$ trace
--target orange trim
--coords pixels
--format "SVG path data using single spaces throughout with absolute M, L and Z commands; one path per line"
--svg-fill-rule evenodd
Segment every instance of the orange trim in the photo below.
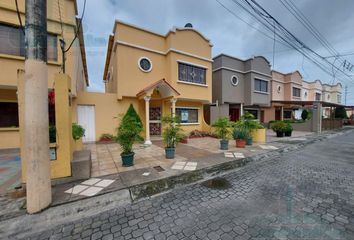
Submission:
M 157 88 L 155 87 L 162 85 L 160 84 L 165 84 L 170 88 L 178 95 L 180 95 L 180 93 L 170 84 L 164 79 L 161 79 L 154 83 L 149 85 L 140 91 L 138 92 L 136 96 L 138 97 L 142 95 L 150 90 Z

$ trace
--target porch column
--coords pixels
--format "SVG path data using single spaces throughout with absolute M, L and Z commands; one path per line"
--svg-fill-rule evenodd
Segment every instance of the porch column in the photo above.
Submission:
M 145 103 L 145 111 L 146 115 L 145 113 L 146 118 L 145 121 L 146 125 L 145 130 L 146 130 L 145 143 L 147 145 L 151 145 L 152 143 L 150 139 L 150 130 L 149 125 L 150 121 L 149 112 L 149 102 L 151 98 L 151 96 L 146 96 L 144 97 Z
M 177 99 L 175 98 L 173 98 L 170 100 L 172 104 L 172 117 L 175 117 L 176 111 L 176 103 Z
M 243 103 L 240 103 L 240 116 L 241 118 L 244 114 L 243 105 Z
M 284 119 L 284 108 L 285 107 L 281 106 L 281 116 L 280 117 L 282 122 Z

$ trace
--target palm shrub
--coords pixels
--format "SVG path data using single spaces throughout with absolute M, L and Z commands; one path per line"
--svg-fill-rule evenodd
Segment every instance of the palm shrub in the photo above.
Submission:
M 130 105 L 129 109 L 123 117 L 119 126 L 117 129 L 117 135 L 115 139 L 117 143 L 121 144 L 122 150 L 123 150 L 121 155 L 125 155 L 133 153 L 132 148 L 134 142 L 143 140 L 140 134 L 143 129 L 143 125 L 139 116 L 136 112 L 132 105 Z
M 223 140 L 227 140 L 229 137 L 231 130 L 230 132 L 230 128 L 233 126 L 227 117 L 219 117 L 214 123 L 212 126 L 215 128 L 215 132 L 217 136 Z
M 165 126 L 162 135 L 163 139 L 166 148 L 175 148 L 177 145 L 185 136 L 183 133 L 183 131 L 180 126 L 180 121 L 178 117 L 166 116 L 162 118 L 162 122 Z

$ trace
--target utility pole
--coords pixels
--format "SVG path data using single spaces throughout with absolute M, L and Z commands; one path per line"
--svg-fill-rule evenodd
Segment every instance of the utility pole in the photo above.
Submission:
M 348 87 L 346 84 L 345 89 L 345 107 L 347 104 L 347 95 L 348 91 Z
M 37 213 L 50 205 L 51 201 L 51 184 L 50 171 L 49 148 L 49 138 L 48 127 L 49 123 L 48 116 L 48 81 L 47 58 L 47 0 L 26 0 L 26 16 L 25 39 L 26 47 L 24 97 L 24 141 L 23 141 L 25 153 L 26 169 L 26 186 L 27 208 L 28 213 Z

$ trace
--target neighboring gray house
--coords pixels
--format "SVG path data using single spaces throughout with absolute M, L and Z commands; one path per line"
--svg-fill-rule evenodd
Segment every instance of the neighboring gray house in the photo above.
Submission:
M 231 121 L 238 121 L 245 111 L 251 112 L 254 116 L 262 122 L 264 121 L 264 108 L 271 108 L 271 78 L 271 66 L 267 59 L 261 56 L 257 56 L 253 58 L 245 60 L 223 54 L 221 54 L 213 58 L 214 61 L 212 66 L 213 70 L 212 81 L 212 96 L 213 102 L 218 104 L 215 106 L 210 106 L 206 111 L 206 122 L 213 123 L 219 116 L 229 116 Z

